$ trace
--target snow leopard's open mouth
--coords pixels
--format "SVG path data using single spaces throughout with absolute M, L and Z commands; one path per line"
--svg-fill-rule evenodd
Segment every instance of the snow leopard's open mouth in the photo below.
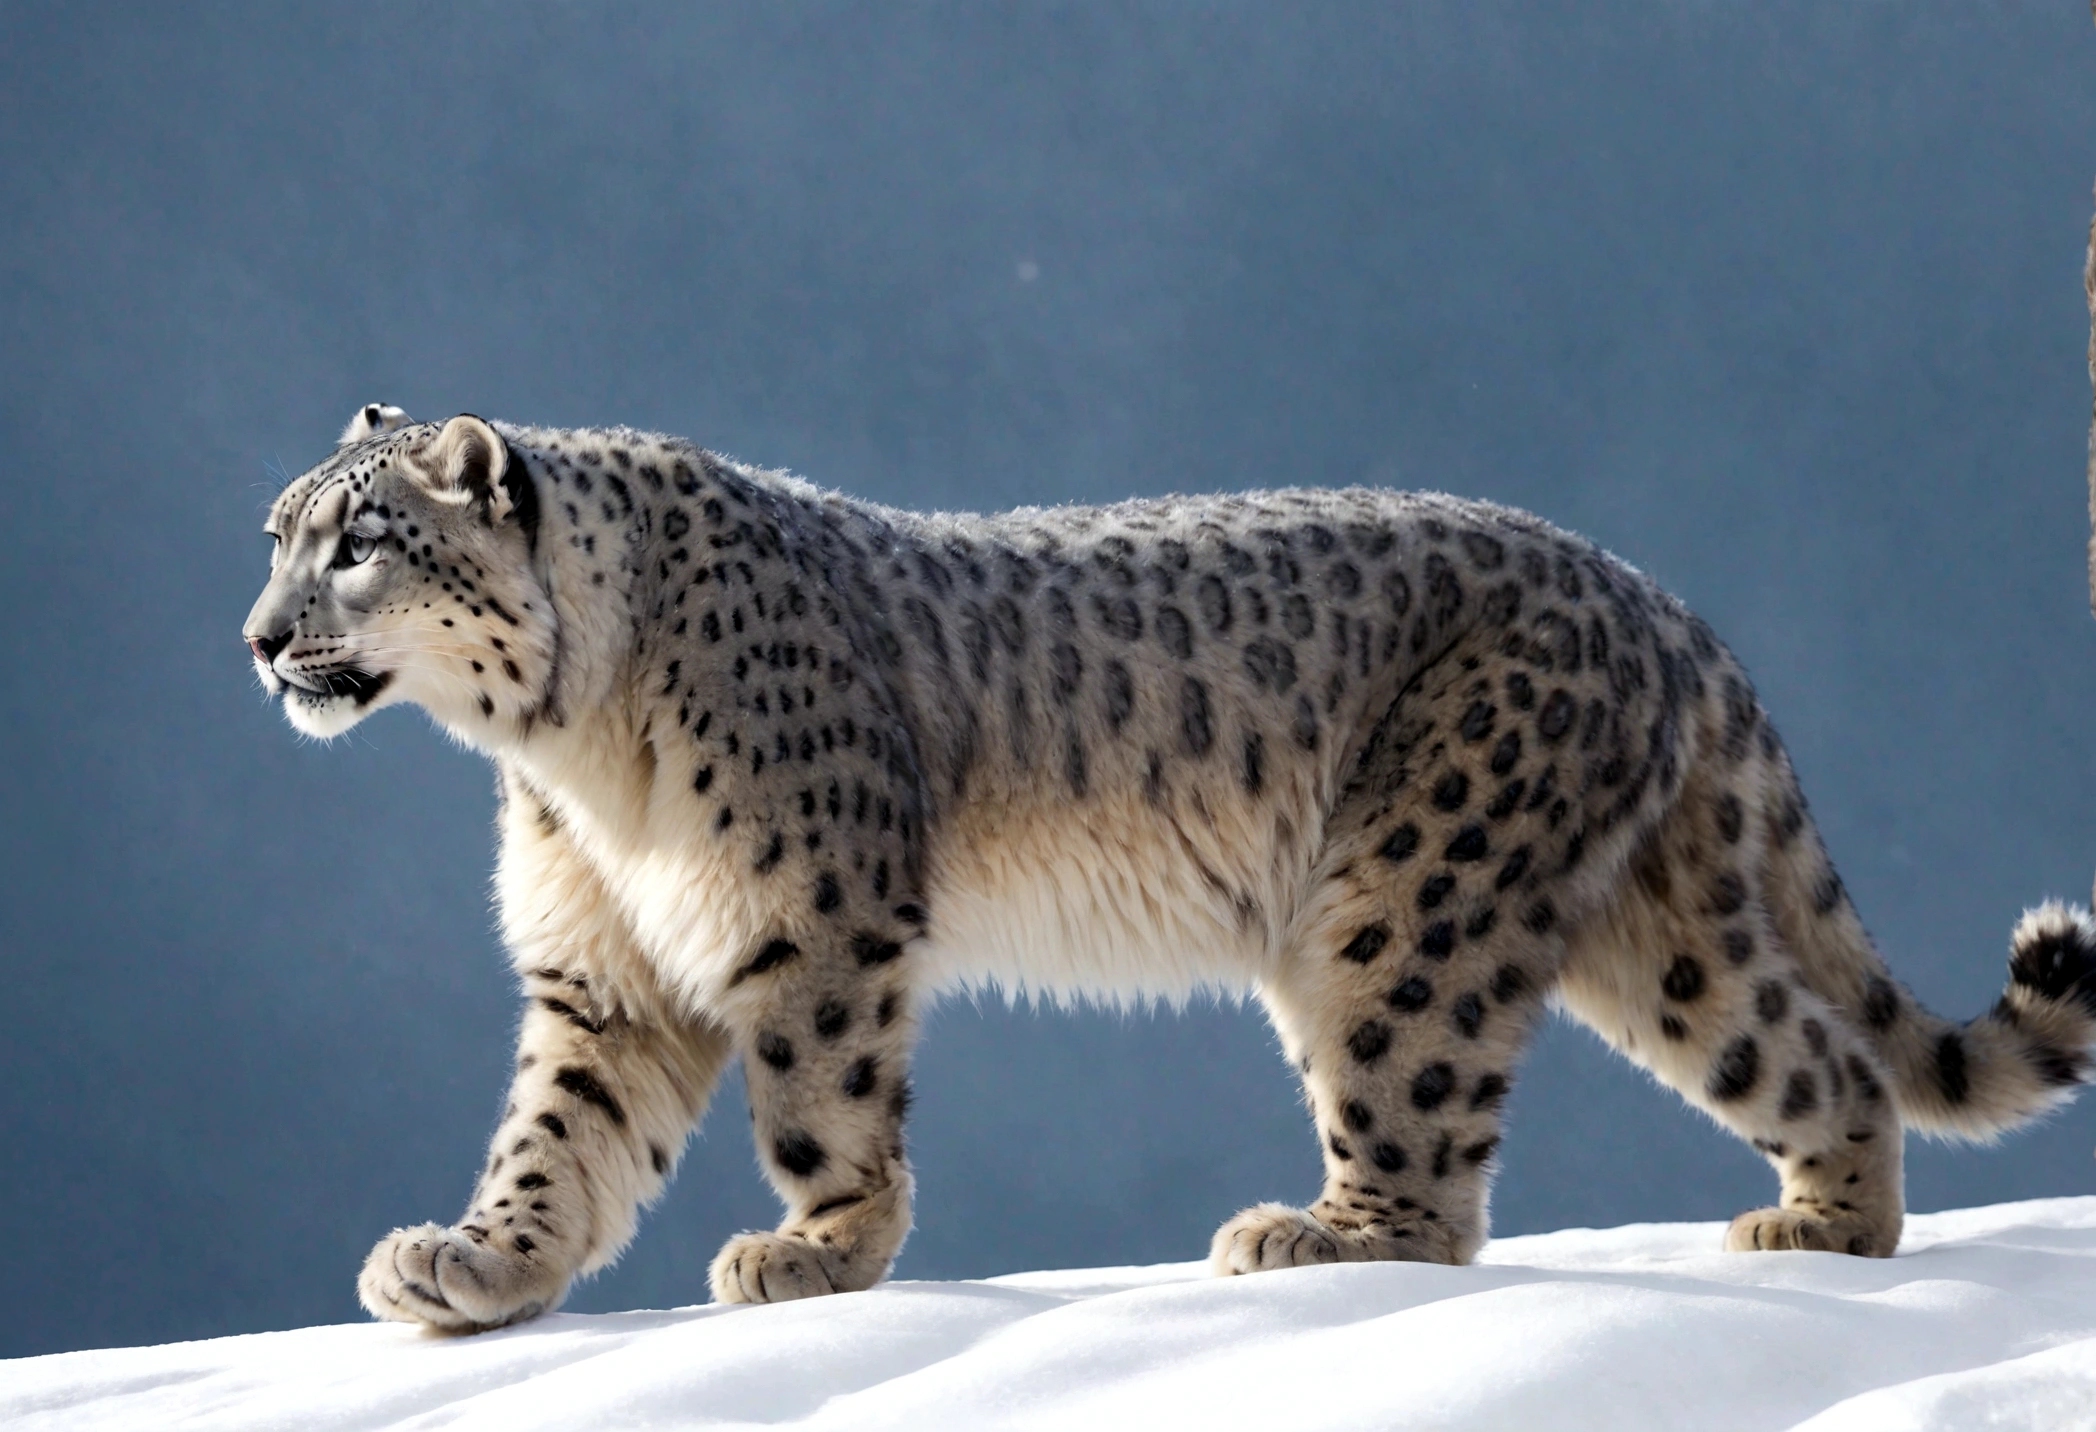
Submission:
M 324 697 L 349 697 L 359 709 L 371 703 L 391 681 L 391 673 L 371 673 L 351 666 L 320 672 L 300 672 L 301 680 L 286 679 L 285 698 L 289 699 L 295 694 L 309 705 L 316 704 Z M 306 685 L 309 680 L 318 685 Z

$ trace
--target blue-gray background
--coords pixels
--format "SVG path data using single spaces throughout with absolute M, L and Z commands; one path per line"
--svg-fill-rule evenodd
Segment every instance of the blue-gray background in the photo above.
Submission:
M 985 506 L 1290 483 L 1427 485 L 1524 504 L 1599 538 L 1697 605 L 1752 666 L 1865 918 L 1925 1000 L 1964 1016 L 1992 999 L 2013 915 L 2040 893 L 2084 893 L 2096 854 L 2096 636 L 2083 586 L 2084 322 L 2077 279 L 2096 157 L 2096 33 L 2079 4 L 1367 3 L 1300 6 L 58 6 L 0 2 L 0 439 L 7 554 L 0 571 L 0 1354 L 191 1337 L 355 1317 L 353 1272 L 387 1227 L 458 1212 L 501 1097 L 515 1005 L 487 917 L 489 772 L 402 710 L 327 748 L 300 742 L 257 695 L 236 631 L 264 572 L 263 506 L 367 398 L 529 421 L 651 425 L 896 504 Z M 1199 1256 L 1215 1223 L 1250 1200 L 1309 1196 L 1318 1162 L 1290 1080 L 1254 1011 L 1052 1016 L 951 1002 L 929 1021 L 914 1134 L 922 1221 L 897 1271 L 927 1277 Z M 1567 1024 L 1550 1025 L 1517 1096 L 1496 1207 L 1499 1230 L 1729 1215 L 1769 1194 L 1762 1164 Z M 581 1309 L 698 1301 L 718 1241 L 772 1217 L 732 1085 L 625 1263 L 576 1296 Z M 2096 1190 L 2096 1108 L 1986 1150 L 1914 1148 L 1909 1188 L 1918 1208 Z

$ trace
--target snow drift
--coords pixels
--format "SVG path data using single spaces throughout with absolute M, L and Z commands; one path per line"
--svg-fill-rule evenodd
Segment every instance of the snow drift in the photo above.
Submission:
M 1213 1281 L 1196 1264 L 1017 1275 L 966 1283 L 895 1282 L 867 1292 L 780 1306 L 558 1316 L 469 1340 L 444 1340 L 392 1325 L 333 1326 L 149 1348 L 72 1353 L 0 1363 L 0 1424 L 12 1429 L 253 1429 L 742 1427 L 887 1428 L 1609 1429 L 2096 1429 L 2096 1198 L 2077 1197 L 1911 1217 L 1900 1257 L 1877 1261 L 1814 1253 L 1721 1254 L 1719 1224 L 1653 1225 L 1499 1239 L 1472 1268 L 1385 1264 L 1306 1269 Z

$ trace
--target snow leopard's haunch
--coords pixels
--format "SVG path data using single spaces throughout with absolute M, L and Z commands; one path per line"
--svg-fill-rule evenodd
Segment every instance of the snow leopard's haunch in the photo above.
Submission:
M 1992 1013 L 1958 1026 L 1925 1013 L 1882 967 L 1827 857 L 1780 743 L 1739 665 L 1701 621 L 1621 561 L 1524 513 L 1436 494 L 1300 490 L 970 516 L 889 511 L 644 432 L 423 423 L 375 404 L 273 506 L 274 570 L 245 630 L 262 679 L 300 731 L 333 737 L 382 706 L 410 701 L 496 761 L 502 784 L 498 905 L 526 998 L 512 1096 L 465 1215 L 389 1235 L 367 1260 L 359 1293 L 373 1314 L 465 1331 L 540 1313 L 625 1245 L 732 1057 L 744 1061 L 760 1158 L 789 1210 L 779 1230 L 733 1238 L 711 1269 L 716 1298 L 763 1302 L 866 1287 L 883 1277 L 911 1225 L 911 1179 L 902 1138 L 917 1013 L 937 990 L 970 981 L 1049 995 L 1178 999 L 1201 987 L 1257 993 L 1308 1088 L 1326 1181 L 1310 1208 L 1253 1207 L 1215 1235 L 1218 1273 L 1382 1257 L 1462 1263 L 1482 1245 L 1503 1104 L 1542 1002 L 1550 996 L 1764 1154 L 1781 1174 L 1781 1204 L 1736 1219 L 1728 1245 L 1890 1254 L 1902 1230 L 1901 1126 L 1981 1138 L 2049 1109 L 2085 1078 L 2096 1024 L 2096 929 L 2082 911 L 2043 905 L 2016 930 L 2007 991 Z

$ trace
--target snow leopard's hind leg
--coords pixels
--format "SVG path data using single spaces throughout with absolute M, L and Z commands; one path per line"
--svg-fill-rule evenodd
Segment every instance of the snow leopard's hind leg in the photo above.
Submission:
M 1699 756 L 1688 768 L 1680 798 L 1632 859 L 1630 871 L 1605 909 L 1572 936 L 1559 989 L 1567 1010 L 1763 1154 L 1782 1180 L 1778 1205 L 1740 1214 L 1727 1235 L 1731 1250 L 1806 1249 L 1890 1257 L 1903 1224 L 1902 1124 L 1893 1096 L 1896 1079 L 1863 1026 L 1819 990 L 1784 937 L 1786 901 L 1806 900 L 1822 918 L 1843 903 L 1841 888 L 1810 830 L 1786 759 L 1742 674 L 1720 674 L 1693 703 L 1689 723 Z M 1816 883 L 1802 895 L 1788 875 L 1793 854 L 1809 844 Z
M 1592 908 L 1676 777 L 1673 676 L 1634 683 L 1576 658 L 1552 663 L 1508 658 L 1535 649 L 1517 632 L 1443 661 L 1380 722 L 1329 820 L 1316 883 L 1262 998 L 1309 1095 L 1326 1164 L 1323 1196 L 1307 1210 L 1266 1204 L 1242 1212 L 1215 1235 L 1211 1265 L 1221 1275 L 1324 1262 L 1394 1259 L 1462 1263 L 1486 1240 L 1489 1178 L 1514 1069 L 1561 962 L 1564 930 Z

